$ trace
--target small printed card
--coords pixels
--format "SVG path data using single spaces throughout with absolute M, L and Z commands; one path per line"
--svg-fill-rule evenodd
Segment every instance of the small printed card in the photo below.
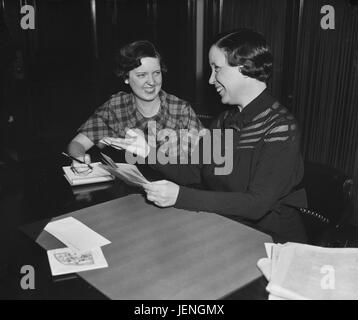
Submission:
M 101 248 L 94 248 L 90 250 L 82 251 L 78 251 L 67 248 L 61 248 L 47 251 L 51 272 L 53 276 L 90 270 L 108 267 L 108 264 L 102 252 Z

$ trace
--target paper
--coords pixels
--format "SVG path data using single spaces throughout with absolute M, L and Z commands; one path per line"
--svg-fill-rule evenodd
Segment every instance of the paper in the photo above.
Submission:
M 100 166 L 101 163 L 97 162 L 99 163 L 93 163 L 90 165 L 94 168 L 93 169 L 90 173 L 86 174 L 77 174 L 72 170 L 70 166 L 66 166 L 62 168 L 65 174 L 65 177 L 71 185 L 75 186 L 76 185 L 81 185 L 94 183 L 110 181 L 114 179 L 114 177 L 107 171 Z
M 116 163 L 108 156 L 103 153 L 101 153 L 103 165 L 99 166 L 113 175 L 113 176 L 117 177 L 123 181 L 130 185 L 139 186 L 144 186 L 142 185 L 150 183 L 141 173 L 135 165 L 124 163 Z
M 68 248 L 79 251 L 89 250 L 94 248 L 103 246 L 109 244 L 111 242 L 85 225 L 83 223 L 72 217 L 68 217 L 52 222 L 48 223 L 44 229 L 45 230 L 65 244 Z
M 271 274 L 271 259 L 267 258 L 262 258 L 258 260 L 257 265 L 260 270 L 268 281 L 270 280 Z
M 124 163 L 116 163 L 117 167 L 115 168 L 112 167 L 107 165 L 103 165 L 102 167 L 115 176 L 122 180 L 128 184 L 136 186 L 143 186 L 143 184 L 147 184 L 150 183 L 141 173 L 135 165 L 128 164 Z
M 49 250 L 47 253 L 51 270 L 53 276 L 84 271 L 108 267 L 107 262 L 100 248 L 94 248 L 90 250 L 82 251 L 78 251 L 72 250 L 68 248 L 60 248 L 62 249 Z
M 296 243 L 287 243 L 283 245 L 275 244 L 271 246 L 272 249 L 270 255 L 268 250 L 270 246 L 265 244 L 269 258 L 263 258 L 258 261 L 257 265 L 269 282 L 266 289 L 270 294 L 269 299 L 293 299 L 297 300 L 310 299 L 335 300 L 346 299 L 358 299 L 358 248 L 326 248 Z
M 105 164 L 111 166 L 113 168 L 117 168 L 117 164 L 108 156 L 105 154 L 101 152 L 102 153 L 100 153 L 103 159 L 104 163 Z

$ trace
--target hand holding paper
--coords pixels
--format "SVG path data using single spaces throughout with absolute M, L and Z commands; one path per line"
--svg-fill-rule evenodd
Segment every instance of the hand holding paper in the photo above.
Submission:
M 157 206 L 162 207 L 166 207 L 173 206 L 176 202 L 178 197 L 179 191 L 179 186 L 173 182 L 165 180 L 161 180 L 147 184 L 143 186 L 145 191 L 147 195 L 147 200 L 154 202 Z
M 117 138 L 107 137 L 103 138 L 100 142 L 117 149 L 123 149 L 132 153 L 140 156 L 144 158 L 148 157 L 149 151 L 149 147 L 143 134 L 139 129 L 129 129 L 126 133 L 126 138 Z

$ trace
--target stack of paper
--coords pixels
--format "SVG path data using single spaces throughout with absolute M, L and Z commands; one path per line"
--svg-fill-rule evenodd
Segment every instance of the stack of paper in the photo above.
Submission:
M 91 163 L 93 170 L 88 173 L 78 174 L 74 172 L 70 166 L 66 166 L 62 168 L 65 174 L 65 177 L 72 186 L 88 184 L 94 183 L 103 182 L 114 180 L 114 178 L 110 173 L 100 166 L 102 164 L 98 162 L 99 163 Z
M 358 299 L 358 248 L 326 248 L 295 243 L 287 243 L 283 245 L 277 244 L 265 244 L 267 254 L 268 258 L 263 258 L 258 261 L 258 266 L 269 282 L 266 289 L 270 294 L 268 299 L 292 299 L 297 300 L 306 299 L 325 300 Z
M 77 272 L 101 268 L 109 267 L 100 247 L 112 243 L 73 217 L 67 217 L 47 224 L 44 229 L 65 244 L 68 247 L 47 251 L 52 274 L 53 276 L 57 275 Z

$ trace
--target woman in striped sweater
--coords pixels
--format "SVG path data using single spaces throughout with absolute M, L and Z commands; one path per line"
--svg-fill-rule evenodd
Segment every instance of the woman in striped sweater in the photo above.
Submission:
M 272 71 L 273 59 L 265 40 L 259 33 L 246 29 L 240 30 L 220 36 L 211 47 L 209 54 L 209 60 L 212 71 L 209 83 L 214 86 L 221 98 L 222 103 L 232 105 L 233 109 L 220 115 L 211 128 L 230 133 L 230 144 L 221 144 L 222 152 L 225 152 L 224 146 L 232 148 L 232 170 L 226 174 L 217 174 L 216 169 L 220 166 L 214 162 L 183 165 L 156 165 L 166 176 L 168 180 L 150 183 L 144 186 L 148 200 L 161 207 L 173 206 L 187 210 L 213 212 L 251 225 L 272 235 L 276 241 L 287 241 L 306 242 L 306 236 L 299 212 L 292 207 L 306 205 L 305 191 L 297 188 L 303 176 L 303 161 L 300 153 L 299 134 L 295 119 L 286 109 L 269 94 L 266 85 Z M 199 144 L 201 153 L 205 155 L 205 144 Z M 197 189 L 189 186 L 199 183 L 204 187 Z

